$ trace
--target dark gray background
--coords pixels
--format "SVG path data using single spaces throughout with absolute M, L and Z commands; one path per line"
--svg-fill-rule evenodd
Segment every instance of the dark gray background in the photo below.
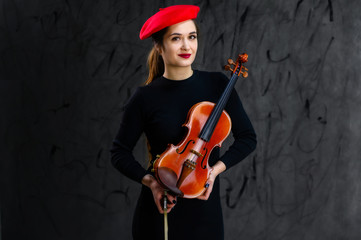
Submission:
M 359 0 L 288 0 L 194 1 L 36 0 L 0 0 L 0 20 L 1 170 L 1 223 L 2 239 L 85 239 L 92 240 L 131 239 L 131 221 L 140 185 L 119 174 L 111 165 L 109 151 L 121 118 L 123 105 L 136 88 L 144 82 L 147 70 L 145 63 L 151 44 L 150 40 L 141 41 L 138 36 L 141 26 L 158 8 L 176 4 L 194 4 L 201 7 L 198 20 L 201 29 L 200 46 L 194 69 L 220 71 L 227 58 L 235 58 L 239 52 L 248 52 L 249 78 L 239 81 L 236 87 L 258 135 L 257 150 L 241 163 L 221 175 L 222 194 L 226 239 L 288 240 L 361 239 L 361 137 L 361 88 L 359 76 L 361 72 L 361 19 L 359 14 L 361 7 Z M 142 136 L 134 153 L 145 166 L 147 160 L 145 140 Z M 191 219 L 184 224 L 193 224 Z

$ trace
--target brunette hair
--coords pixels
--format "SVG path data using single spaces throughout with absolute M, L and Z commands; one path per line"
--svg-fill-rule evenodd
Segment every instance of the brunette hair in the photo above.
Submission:
M 148 77 L 145 83 L 145 85 L 147 85 L 151 83 L 154 79 L 163 75 L 165 69 L 164 68 L 164 62 L 162 57 L 159 53 L 157 49 L 157 47 L 163 47 L 163 38 L 168 29 L 168 27 L 165 28 L 157 32 L 152 35 L 153 45 L 153 47 L 150 52 L 148 56 L 147 63 L 149 71 Z M 194 22 L 196 29 L 198 37 L 199 35 L 199 28 L 194 19 L 193 22 Z
M 163 45 L 163 38 L 168 29 L 168 27 L 165 28 L 157 32 L 152 35 L 153 45 L 153 47 L 150 52 L 148 56 L 147 63 L 149 70 L 148 78 L 147 79 L 145 83 L 145 85 L 147 85 L 152 82 L 155 78 L 160 77 L 164 72 L 164 64 L 162 56 L 158 53 L 157 47 L 162 47 Z

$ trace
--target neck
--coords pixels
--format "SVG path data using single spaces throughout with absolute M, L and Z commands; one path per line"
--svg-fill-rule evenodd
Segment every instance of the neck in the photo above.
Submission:
M 174 67 L 176 68 L 170 67 L 165 67 L 165 70 L 163 76 L 168 79 L 175 80 L 183 80 L 188 78 L 192 76 L 193 75 L 193 71 L 190 65 L 186 67 Z

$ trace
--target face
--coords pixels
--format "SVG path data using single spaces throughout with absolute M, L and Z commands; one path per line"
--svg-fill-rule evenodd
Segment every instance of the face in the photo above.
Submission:
M 166 68 L 183 67 L 190 67 L 194 60 L 197 52 L 198 43 L 197 38 L 197 33 L 195 24 L 192 20 L 188 20 L 183 22 L 173 25 L 169 27 L 163 38 L 163 46 L 158 49 L 163 59 Z

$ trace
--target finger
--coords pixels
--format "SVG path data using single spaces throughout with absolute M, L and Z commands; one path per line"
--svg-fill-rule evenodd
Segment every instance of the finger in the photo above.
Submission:
M 167 193 L 166 198 L 167 204 L 166 202 L 167 213 L 171 211 L 171 209 L 175 206 L 176 202 L 176 197 L 171 195 L 168 195 Z M 162 210 L 161 213 L 164 213 L 164 199 L 165 195 L 162 195 L 161 198 L 160 202 L 161 210 Z
M 168 203 L 176 204 L 177 202 L 177 198 L 175 197 L 169 198 L 168 196 Z
M 168 213 L 175 207 L 174 203 L 173 205 L 167 206 L 167 213 Z
M 177 196 L 169 194 L 167 194 L 167 197 L 170 202 L 173 202 L 174 199 L 176 201 L 177 200 Z
M 159 212 L 162 214 L 164 213 L 164 194 L 160 194 L 159 193 L 154 196 L 154 199 Z M 167 213 L 174 207 L 177 201 L 177 197 L 169 194 L 167 194 Z M 163 191 L 159 191 L 161 192 L 163 193 Z M 156 200 L 157 199 L 159 200 Z
M 207 182 L 208 186 L 206 190 L 203 194 L 198 197 L 198 199 L 203 200 L 208 200 L 209 197 L 212 191 L 213 187 L 213 182 L 208 182 L 208 184 Z
M 205 192 L 201 193 L 203 194 L 197 197 L 197 198 L 201 200 L 206 200 L 205 197 L 208 190 L 208 187 Z
M 168 197 L 167 208 L 167 209 L 171 209 L 175 206 L 177 202 L 175 197 L 174 197 L 170 199 Z
M 170 194 L 167 195 L 168 200 L 167 209 L 167 213 L 169 213 L 174 207 L 177 202 L 177 196 Z
M 212 191 L 212 186 L 208 188 L 205 194 L 205 200 L 209 200 L 208 199 Z
M 160 213 L 163 214 L 164 212 L 164 195 L 160 194 L 159 195 L 158 193 L 156 198 L 159 200 L 155 200 L 156 202 L 157 207 Z
M 209 190 L 208 188 L 203 194 L 197 197 L 198 199 L 203 200 L 207 200 L 207 196 L 206 198 L 207 195 L 207 193 Z

